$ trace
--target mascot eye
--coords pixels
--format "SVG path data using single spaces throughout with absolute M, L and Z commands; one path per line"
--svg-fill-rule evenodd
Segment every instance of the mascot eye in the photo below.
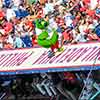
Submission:
M 41 23 L 44 27 L 45 23 L 43 20 Z

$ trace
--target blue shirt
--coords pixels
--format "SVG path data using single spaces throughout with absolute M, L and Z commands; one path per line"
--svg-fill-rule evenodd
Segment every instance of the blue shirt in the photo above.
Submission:
M 27 48 L 28 47 L 32 47 L 32 42 L 30 38 L 31 37 L 27 35 L 22 37 L 21 38 L 21 39 Z
M 100 24 L 96 26 L 95 31 L 96 34 L 99 38 L 100 36 Z
M 19 9 L 15 10 L 16 17 L 19 18 L 23 18 L 29 15 L 29 12 L 26 10 Z
M 4 5 L 5 7 L 9 7 L 12 2 L 12 0 L 4 0 Z
M 16 37 L 16 38 L 14 42 L 14 46 L 17 48 L 22 48 L 24 44 L 23 45 L 23 41 L 19 38 L 21 37 Z

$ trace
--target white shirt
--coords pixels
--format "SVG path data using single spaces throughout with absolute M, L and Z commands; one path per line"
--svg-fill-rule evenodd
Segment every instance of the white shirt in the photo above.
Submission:
M 68 28 L 69 27 L 70 27 L 73 22 L 71 18 L 71 14 L 69 13 L 67 13 L 64 18 L 65 18 L 65 22 Z
M 56 5 L 61 5 L 59 4 L 63 3 L 63 0 L 57 0 Z
M 80 34 L 77 35 L 75 41 L 80 42 L 87 42 L 87 41 L 84 37 L 84 35 L 80 33 Z
M 45 8 L 43 8 L 44 13 L 47 14 L 50 12 L 54 11 L 54 7 L 53 9 L 54 5 L 51 3 L 46 3 L 45 6 Z
M 37 36 L 41 34 L 42 32 L 42 30 L 37 28 L 35 28 L 35 31 Z
M 13 45 L 14 44 L 13 39 L 10 34 L 7 41 L 8 42 Z
M 11 19 L 16 16 L 16 15 L 13 9 L 7 9 L 6 16 L 8 21 L 10 21 L 10 19 Z
M 98 3 L 97 0 L 90 0 L 90 7 L 92 10 L 95 9 Z
M 14 42 L 14 46 L 18 48 L 21 48 L 23 45 L 23 41 L 19 38 L 21 37 L 16 37 L 15 41 Z
M 2 8 L 3 4 L 2 0 L 0 0 L 0 8 Z
M 54 19 L 55 18 L 51 18 L 49 21 L 49 26 L 52 30 L 54 28 L 57 29 L 58 28 L 57 24 Z
M 21 0 L 13 0 L 14 6 L 18 6 L 17 7 L 21 4 Z
M 84 35 L 86 33 L 84 32 L 87 28 L 87 26 L 86 25 L 80 25 L 79 28 L 80 33 Z
M 0 48 L 3 48 L 3 43 L 0 43 Z

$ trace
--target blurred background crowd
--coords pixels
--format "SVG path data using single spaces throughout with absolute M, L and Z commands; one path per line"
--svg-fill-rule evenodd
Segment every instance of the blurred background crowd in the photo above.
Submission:
M 81 73 L 83 74 L 83 72 L 60 72 L 59 73 L 55 72 L 56 73 L 51 73 L 33 74 L 24 75 L 26 74 L 19 75 L 3 76 L 0 79 L 0 100 L 78 100 L 78 98 L 82 89 L 82 88 L 84 84 L 83 80 L 84 81 L 86 76 L 81 76 L 83 77 L 78 76 L 82 79 L 79 79 L 77 76 L 78 74 L 81 75 Z M 84 74 L 86 75 L 86 71 Z
M 36 22 L 35 24 L 36 19 L 44 19 L 48 21 L 49 22 L 49 26 L 56 29 L 59 35 L 59 40 L 61 40 L 64 46 L 70 43 L 74 43 L 100 41 L 100 0 L 0 0 L 0 50 L 8 49 L 23 48 L 28 48 L 37 46 L 37 37 L 38 35 L 36 31 Z M 74 73 L 75 74 L 71 73 L 67 72 L 69 73 L 62 73 L 64 74 L 64 78 L 57 73 L 51 74 L 50 77 L 47 74 L 44 78 L 44 75 L 39 74 L 29 75 L 22 75 L 21 77 L 17 76 L 10 76 L 6 78 L 2 76 L 2 78 L 0 78 L 0 100 L 2 100 L 2 97 L 6 92 L 8 96 L 12 94 L 14 95 L 13 99 L 11 99 L 5 98 L 4 100 L 33 100 L 33 99 L 25 99 L 27 98 L 22 99 L 22 98 L 18 99 L 18 95 L 20 97 L 27 97 L 27 96 L 32 94 L 32 98 L 36 96 L 33 96 L 38 93 L 38 92 L 46 96 L 48 92 L 48 88 L 45 87 L 46 92 L 46 95 L 41 89 L 41 83 L 44 91 L 44 87 L 43 85 L 45 82 L 45 86 L 48 84 L 50 85 L 53 82 L 52 86 L 54 87 L 59 83 L 61 83 L 66 84 L 61 88 L 65 89 L 74 90 L 74 88 L 78 88 L 78 92 L 74 91 L 74 95 L 76 93 L 80 93 L 80 90 L 83 85 L 82 83 L 83 81 Z M 66 92 L 65 96 L 66 98 L 66 94 L 69 99 L 58 99 L 54 99 L 54 100 L 76 100 L 69 92 Z M 50 99 L 34 99 L 35 100 L 53 100 L 52 98 Z M 58 85 L 58 90 L 64 95 L 59 86 Z M 71 99 L 69 97 L 68 95 L 72 96 L 75 99 Z M 78 79 L 80 83 L 75 82 Z M 55 92 L 51 89 L 54 94 Z M 53 95 L 48 94 L 50 96 L 49 97 Z
M 99 26 L 100 20 L 100 0 L 0 0 L 0 49 L 9 49 L 30 47 L 34 47 L 37 43 L 36 39 L 38 35 L 36 31 L 36 27 L 35 23 L 36 19 L 45 19 L 49 22 L 49 26 L 51 26 L 56 29 L 59 35 L 60 40 L 64 41 L 63 42 L 63 44 L 72 43 L 86 42 L 91 41 L 95 41 L 95 40 L 99 41 L 100 39 L 100 31 L 95 29 L 97 28 L 95 27 Z

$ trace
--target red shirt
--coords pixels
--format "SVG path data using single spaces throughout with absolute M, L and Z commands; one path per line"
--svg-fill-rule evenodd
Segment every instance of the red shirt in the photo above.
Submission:
M 99 39 L 97 35 L 95 34 L 88 34 L 89 41 L 90 40 L 98 40 Z
M 86 7 L 83 7 L 81 8 L 80 9 L 81 12 L 86 11 Z
M 90 3 L 90 0 L 84 0 L 82 1 L 86 4 Z
M 33 21 L 29 21 L 25 24 L 29 27 L 32 28 L 34 28 L 34 26 L 32 22 Z
M 89 16 L 94 16 L 95 14 L 95 10 L 88 10 L 86 11 Z
M 32 42 L 33 46 L 35 44 L 37 44 L 37 39 L 35 38 L 37 38 L 35 34 L 32 38 Z
M 40 9 L 37 15 L 39 15 L 36 17 L 40 18 L 43 18 L 44 14 L 43 9 Z
M 64 24 L 64 19 L 60 18 L 58 18 L 57 21 L 56 21 L 59 26 L 63 26 Z
M 0 11 L 0 19 L 2 19 L 5 15 L 3 11 Z
M 72 39 L 72 35 L 71 37 L 70 33 L 67 33 L 66 31 L 62 33 L 64 38 L 64 40 L 71 40 Z
M 65 79 L 72 80 L 76 79 L 75 75 L 74 74 L 69 72 L 66 72 L 64 73 Z
M 7 33 L 11 31 L 13 28 L 13 27 L 12 23 L 8 22 L 4 24 L 4 29 L 6 33 L 7 31 Z

